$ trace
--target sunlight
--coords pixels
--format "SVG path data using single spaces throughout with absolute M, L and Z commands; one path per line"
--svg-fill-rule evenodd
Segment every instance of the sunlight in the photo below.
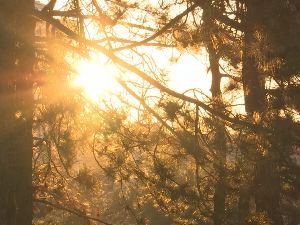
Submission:
M 84 88 L 85 92 L 90 99 L 95 101 L 99 100 L 99 97 L 105 93 L 103 92 L 115 90 L 118 85 L 118 84 L 109 73 L 107 70 L 100 65 L 96 63 L 86 63 L 82 65 L 81 65 L 79 69 L 80 75 L 78 76 L 77 77 L 75 81 L 75 85 L 80 86 Z

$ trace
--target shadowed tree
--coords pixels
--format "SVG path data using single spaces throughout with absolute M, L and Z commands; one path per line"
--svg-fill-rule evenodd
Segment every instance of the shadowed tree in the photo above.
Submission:
M 21 224 L 28 225 L 32 224 L 32 171 L 31 167 L 32 155 L 32 125 L 33 103 L 33 95 L 32 91 L 34 79 L 33 70 L 34 58 L 33 41 L 35 22 L 30 16 L 25 16 L 8 6 L 15 3 L 22 7 L 34 9 L 34 2 L 30 0 L 21 0 L 16 2 L 8 1 L 1 1 L 0 14 L 0 49 L 1 53 L 0 58 L 0 124 L 1 128 L 0 135 L 0 146 L 1 150 L 0 157 L 0 224 L 10 225 L 11 224 Z

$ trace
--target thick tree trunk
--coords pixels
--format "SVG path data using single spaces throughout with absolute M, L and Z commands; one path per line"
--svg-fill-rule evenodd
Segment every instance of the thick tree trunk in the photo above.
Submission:
M 277 225 L 283 225 L 283 219 L 280 210 L 280 202 L 279 183 L 279 179 L 277 169 L 277 163 L 269 157 L 262 157 L 256 164 L 255 184 L 256 188 L 256 194 L 255 198 L 256 210 L 258 212 L 267 212 L 268 216 L 272 221 L 272 224 Z
M 253 54 L 256 53 L 251 52 L 251 43 L 255 42 L 254 33 L 255 35 L 256 24 L 260 24 L 260 16 L 264 13 L 261 11 L 263 3 L 259 0 L 251 0 L 246 2 L 246 10 L 247 8 L 244 24 L 243 61 L 242 78 L 244 91 L 246 112 L 250 115 L 254 116 L 254 112 L 262 113 L 267 110 L 266 101 L 264 93 L 264 82 L 260 76 Z M 270 151 L 267 154 L 258 156 L 256 159 L 256 169 L 254 178 L 256 211 L 266 213 L 274 225 L 283 225 L 283 220 L 279 210 L 280 206 L 279 199 L 279 185 L 276 158 Z M 245 195 L 240 195 L 240 202 L 242 207 L 247 208 L 245 201 L 248 197 Z
M 32 69 L 34 53 L 31 43 L 34 32 L 34 22 L 30 18 L 20 14 L 11 9 L 4 7 L 8 4 L 17 4 L 22 7 L 34 7 L 34 2 L 30 0 L 8 1 L 10 0 L 0 0 L 1 5 L 0 12 L 0 191 L 0 225 L 31 225 L 33 216 L 32 209 L 32 177 L 31 179 L 32 167 L 31 163 L 32 157 L 32 111 L 33 107 L 32 88 Z
M 262 82 L 259 77 L 259 73 L 258 72 L 255 64 L 255 60 L 253 57 L 245 55 L 247 53 L 246 52 L 243 57 L 243 62 L 242 77 L 244 93 L 245 105 L 246 112 L 252 114 L 256 111 L 258 112 L 262 112 L 265 108 L 265 98 L 262 85 Z M 251 33 L 247 34 L 245 32 L 244 43 L 247 45 L 252 40 L 250 40 L 252 35 Z

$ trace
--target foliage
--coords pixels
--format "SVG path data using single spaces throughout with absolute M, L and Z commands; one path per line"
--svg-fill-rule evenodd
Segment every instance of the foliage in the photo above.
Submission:
M 287 2 L 272 0 L 218 1 L 161 1 L 157 4 L 148 4 L 146 0 L 141 2 L 121 1 L 67 1 L 61 10 L 24 12 L 46 21 L 46 35 L 36 39 L 36 59 L 34 70 L 33 145 L 33 184 L 37 210 L 35 222 L 39 224 L 92 224 L 98 222 L 109 224 L 231 224 L 297 224 L 299 220 L 299 161 L 296 156 L 299 152 L 299 42 L 299 4 L 296 0 Z M 171 65 L 183 54 L 196 55 L 207 52 L 207 70 L 212 77 L 211 94 L 195 89 L 180 93 L 169 88 L 167 70 L 154 56 L 162 52 L 167 56 L 166 64 Z M 98 100 L 90 99 L 82 89 L 73 86 L 72 82 L 78 72 L 74 66 L 82 57 L 90 61 L 99 61 L 102 66 L 113 68 L 114 78 L 122 87 L 122 91 L 110 91 L 99 95 Z M 237 96 L 241 92 L 245 109 L 241 110 L 237 107 L 240 101 Z

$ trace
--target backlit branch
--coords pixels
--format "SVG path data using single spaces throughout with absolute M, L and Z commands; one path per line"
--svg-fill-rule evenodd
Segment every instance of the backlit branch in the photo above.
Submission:
M 113 225 L 97 218 L 91 217 L 84 214 L 79 213 L 73 210 L 71 210 L 62 206 L 54 204 L 48 201 L 40 199 L 33 199 L 34 202 L 37 202 L 49 205 L 55 208 L 71 213 L 77 215 L 77 216 L 82 218 L 85 219 L 96 221 L 106 225 Z
M 135 47 L 143 45 L 148 42 L 153 40 L 158 37 L 164 33 L 170 28 L 178 22 L 181 18 L 185 16 L 192 11 L 197 7 L 197 4 L 194 4 L 188 8 L 183 12 L 175 17 L 161 29 L 155 33 L 151 36 L 147 38 L 142 41 L 138 42 L 137 43 L 122 47 L 122 49 L 129 49 Z M 121 49 L 117 49 L 120 50 L 122 50 Z
M 64 33 L 76 41 L 80 42 L 97 50 L 112 60 L 112 62 L 117 64 L 123 67 L 142 78 L 161 91 L 166 93 L 174 97 L 194 104 L 215 115 L 228 122 L 250 128 L 256 131 L 261 131 L 269 133 L 273 133 L 274 132 L 270 129 L 257 124 L 253 124 L 247 121 L 240 119 L 236 117 L 233 118 L 219 111 L 214 109 L 202 102 L 198 100 L 175 91 L 170 89 L 148 75 L 144 72 L 127 62 L 118 57 L 104 47 L 97 44 L 80 36 L 62 24 L 57 20 L 46 14 L 37 10 L 31 9 L 25 9 L 14 5 L 14 9 L 27 14 L 34 16 L 54 25 L 57 29 Z M 154 35 L 152 37 L 156 37 L 163 33 L 162 31 L 163 29 L 168 30 L 167 24 L 165 27 Z M 184 12 L 191 11 L 197 6 L 193 5 Z M 181 17 L 183 16 L 182 12 Z
M 97 43 L 101 43 L 107 41 L 118 42 L 127 43 L 136 44 L 134 43 L 139 43 L 138 41 L 130 40 L 122 38 L 110 37 L 106 38 L 104 38 L 97 40 L 92 40 Z M 142 45 L 145 46 L 149 46 L 160 47 L 173 48 L 178 46 L 176 45 L 171 45 L 159 43 L 146 43 Z M 125 47 L 120 47 L 112 50 L 115 51 L 113 52 L 117 51 L 128 48 L 126 47 L 128 46 L 123 46 Z

